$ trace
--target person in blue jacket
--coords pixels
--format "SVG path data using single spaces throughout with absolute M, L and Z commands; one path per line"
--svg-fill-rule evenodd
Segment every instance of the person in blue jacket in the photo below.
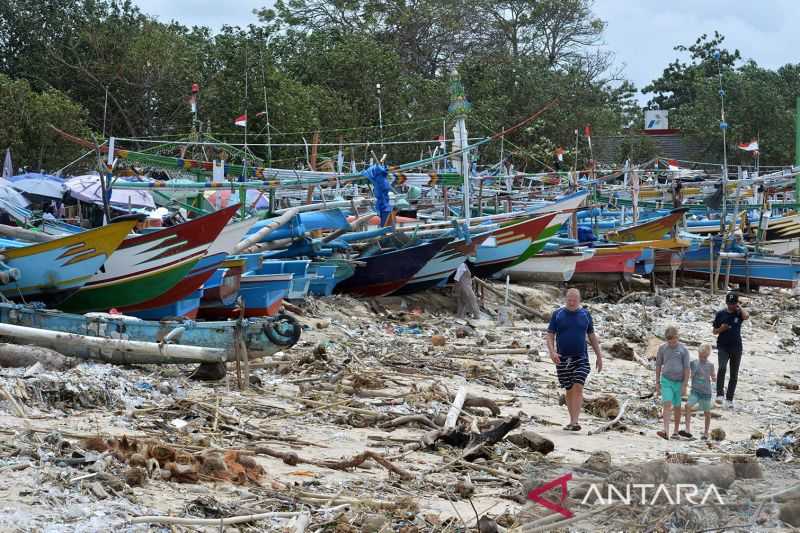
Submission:
M 381 226 L 385 225 L 392 211 L 392 207 L 389 197 L 389 193 L 391 186 L 388 180 L 388 170 L 386 165 L 380 164 L 374 164 L 361 173 L 363 176 L 367 177 L 372 185 L 376 203 L 375 206 L 380 218 Z

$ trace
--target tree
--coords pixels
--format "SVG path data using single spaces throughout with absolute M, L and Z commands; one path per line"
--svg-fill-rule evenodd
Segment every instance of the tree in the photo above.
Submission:
M 82 149 L 63 140 L 50 128 L 50 124 L 62 129 L 82 135 L 88 135 L 85 110 L 62 93 L 51 88 L 40 93 L 33 90 L 26 80 L 14 80 L 0 73 L 0 116 L 3 116 L 3 126 L 0 130 L 0 148 L 11 148 L 16 163 L 50 171 L 54 171 L 80 155 Z

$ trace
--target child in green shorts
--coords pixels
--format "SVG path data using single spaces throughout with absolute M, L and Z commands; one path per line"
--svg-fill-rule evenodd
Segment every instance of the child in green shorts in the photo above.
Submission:
M 705 343 L 700 349 L 698 355 L 698 360 L 691 361 L 690 365 L 691 379 L 691 391 L 686 405 L 685 414 L 685 431 L 690 439 L 691 433 L 690 426 L 693 406 L 697 405 L 704 412 L 705 420 L 705 426 L 703 440 L 708 440 L 711 419 L 712 395 L 712 381 L 715 381 L 715 374 L 714 365 L 708 360 L 711 350 L 711 346 Z
M 682 398 L 686 393 L 690 372 L 689 368 L 690 360 L 689 352 L 684 345 L 680 343 L 677 328 L 670 325 L 665 331 L 666 343 L 659 347 L 656 359 L 656 394 L 661 396 L 663 408 L 663 431 L 656 432 L 658 436 L 666 440 L 670 439 L 669 433 L 670 415 L 674 414 L 674 431 L 671 438 L 678 439 L 686 432 L 679 432 Z

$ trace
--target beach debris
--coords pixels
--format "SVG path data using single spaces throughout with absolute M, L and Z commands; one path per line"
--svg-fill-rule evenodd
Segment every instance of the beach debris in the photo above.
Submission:
M 609 452 L 602 450 L 595 451 L 583 462 L 582 466 L 594 472 L 607 473 L 611 472 L 611 456 Z
M 721 441 L 725 440 L 726 436 L 726 432 L 723 429 L 719 428 L 713 428 L 710 433 L 711 438 L 716 441 Z
M 520 447 L 546 455 L 555 449 L 555 445 L 552 440 L 531 431 L 522 431 L 524 432 L 508 435 L 507 440 Z
M 606 352 L 614 358 L 632 361 L 635 359 L 634 353 L 634 349 L 627 344 L 623 341 L 618 341 L 604 348 Z

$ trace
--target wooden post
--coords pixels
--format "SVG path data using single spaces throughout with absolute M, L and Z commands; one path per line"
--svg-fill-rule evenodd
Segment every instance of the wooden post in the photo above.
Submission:
M 713 238 L 709 235 L 709 259 L 710 285 L 711 295 L 715 295 L 715 290 L 714 281 L 715 283 L 714 274 L 714 261 Z
M 483 191 L 483 186 L 484 184 L 482 178 L 479 183 L 479 188 L 477 204 L 478 204 L 478 217 L 484 216 L 483 215 L 482 209 Z

